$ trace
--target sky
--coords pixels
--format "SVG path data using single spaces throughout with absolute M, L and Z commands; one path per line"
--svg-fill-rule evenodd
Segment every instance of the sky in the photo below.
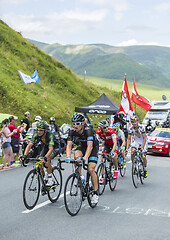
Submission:
M 15 30 L 22 33 L 23 37 L 46 43 L 73 44 L 92 44 L 101 43 L 116 46 L 145 45 L 151 45 L 170 46 L 170 13 L 170 0 L 98 0 L 0 0 L 0 19 L 2 20 Z

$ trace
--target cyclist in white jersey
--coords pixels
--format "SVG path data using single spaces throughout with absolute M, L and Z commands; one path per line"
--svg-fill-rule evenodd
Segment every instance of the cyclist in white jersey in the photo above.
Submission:
M 125 150 L 124 152 L 125 148 L 125 136 L 124 132 L 120 129 L 120 124 L 119 122 L 114 124 L 113 123 L 112 128 L 113 128 L 115 132 L 117 137 L 117 141 L 118 151 L 121 151 L 122 153 L 123 158 L 125 159 Z
M 145 129 L 142 125 L 138 124 L 138 119 L 136 116 L 132 116 L 134 117 L 131 117 L 131 121 L 132 125 L 129 129 L 128 132 L 128 136 L 126 148 L 128 150 L 130 144 L 131 142 L 131 159 L 133 163 L 134 157 L 134 152 L 132 152 L 136 149 L 141 148 L 143 161 L 144 167 L 144 175 L 145 179 L 148 175 L 147 170 L 147 161 L 146 157 L 148 146 L 147 140 L 147 136 L 145 130 Z

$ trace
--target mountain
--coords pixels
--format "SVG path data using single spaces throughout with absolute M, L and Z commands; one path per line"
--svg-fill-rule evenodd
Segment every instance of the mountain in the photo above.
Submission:
M 102 44 L 72 45 L 50 44 L 45 44 L 44 46 L 38 42 L 34 42 L 34 44 L 45 52 L 57 59 L 58 59 L 75 72 L 80 75 L 83 75 L 85 70 L 86 70 L 88 76 L 94 76 L 102 78 L 119 79 L 123 79 L 126 72 L 127 76 L 127 80 L 132 81 L 135 76 L 137 82 L 162 87 L 162 81 L 165 87 L 170 88 L 170 48 L 166 47 L 154 46 L 142 46 L 120 47 L 116 47 L 108 45 Z
M 39 49 L 32 43 L 23 38 L 21 34 L 10 28 L 7 24 L 0 20 L 0 89 L 0 112 L 18 116 L 19 120 L 23 118 L 26 111 L 30 111 L 31 115 L 30 121 L 33 122 L 36 115 L 40 115 L 47 122 L 52 115 L 56 118 L 56 122 L 60 125 L 64 122 L 69 122 L 74 112 L 75 106 L 79 106 L 88 105 L 99 97 L 103 92 L 116 103 L 119 105 L 120 101 L 120 93 L 112 91 L 107 88 L 103 88 L 97 87 L 89 82 L 85 82 L 77 76 L 67 67 L 57 60 L 53 58 Z M 40 83 L 36 83 L 24 84 L 17 71 L 17 69 L 28 75 L 32 75 L 36 68 L 40 78 Z M 47 44 L 41 43 L 40 47 L 47 47 Z

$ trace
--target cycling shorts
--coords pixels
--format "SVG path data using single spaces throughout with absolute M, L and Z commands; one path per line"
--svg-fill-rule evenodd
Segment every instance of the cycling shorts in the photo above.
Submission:
M 95 145 L 94 147 L 93 145 L 93 148 L 88 160 L 88 164 L 90 162 L 92 162 L 97 164 L 98 160 L 98 155 L 99 145 Z M 82 146 L 83 145 L 78 145 L 76 149 L 74 150 L 77 151 L 77 150 L 81 151 L 83 156 L 85 155 L 86 150 L 87 149 Z
M 137 148 L 141 147 L 141 143 L 137 142 L 134 142 L 131 144 L 131 148 L 139 149 Z M 143 153 L 147 153 L 148 147 L 148 143 L 146 143 L 143 150 Z
M 104 144 L 103 152 L 110 153 L 113 147 L 113 144 L 109 145 L 105 143 Z M 118 154 L 118 146 L 117 146 L 114 152 Z

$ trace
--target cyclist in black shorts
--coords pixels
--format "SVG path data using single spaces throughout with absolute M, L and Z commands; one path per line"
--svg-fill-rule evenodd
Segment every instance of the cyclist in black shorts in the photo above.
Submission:
M 78 160 L 82 157 L 87 161 L 88 161 L 88 170 L 91 176 L 95 194 L 93 196 L 92 201 L 94 204 L 98 202 L 98 194 L 97 190 L 98 190 L 97 176 L 95 172 L 95 168 L 98 160 L 98 151 L 99 145 L 92 127 L 85 124 L 85 118 L 83 114 L 77 113 L 73 115 L 72 119 L 73 125 L 74 127 L 70 129 L 67 143 L 66 152 L 67 158 L 64 160 L 69 163 L 71 159 L 71 155 L 72 145 L 73 141 L 77 146 L 77 147 L 74 153 L 74 158 Z
M 35 143 L 39 141 L 40 142 L 43 144 L 43 148 L 41 152 L 41 154 L 43 157 L 40 162 L 41 162 L 41 164 L 45 163 L 46 167 L 47 166 L 48 180 L 46 184 L 49 187 L 53 185 L 52 172 L 51 159 L 53 159 L 57 154 L 57 141 L 55 137 L 51 131 L 49 130 L 48 129 L 48 125 L 46 122 L 42 121 L 41 121 L 37 123 L 36 130 L 33 135 L 31 140 L 27 146 L 25 150 L 24 154 L 25 155 L 20 157 L 21 160 L 26 160 L 27 156 L 29 153 L 29 152 Z M 42 167 L 40 166 L 43 176 L 44 174 L 44 172 Z

